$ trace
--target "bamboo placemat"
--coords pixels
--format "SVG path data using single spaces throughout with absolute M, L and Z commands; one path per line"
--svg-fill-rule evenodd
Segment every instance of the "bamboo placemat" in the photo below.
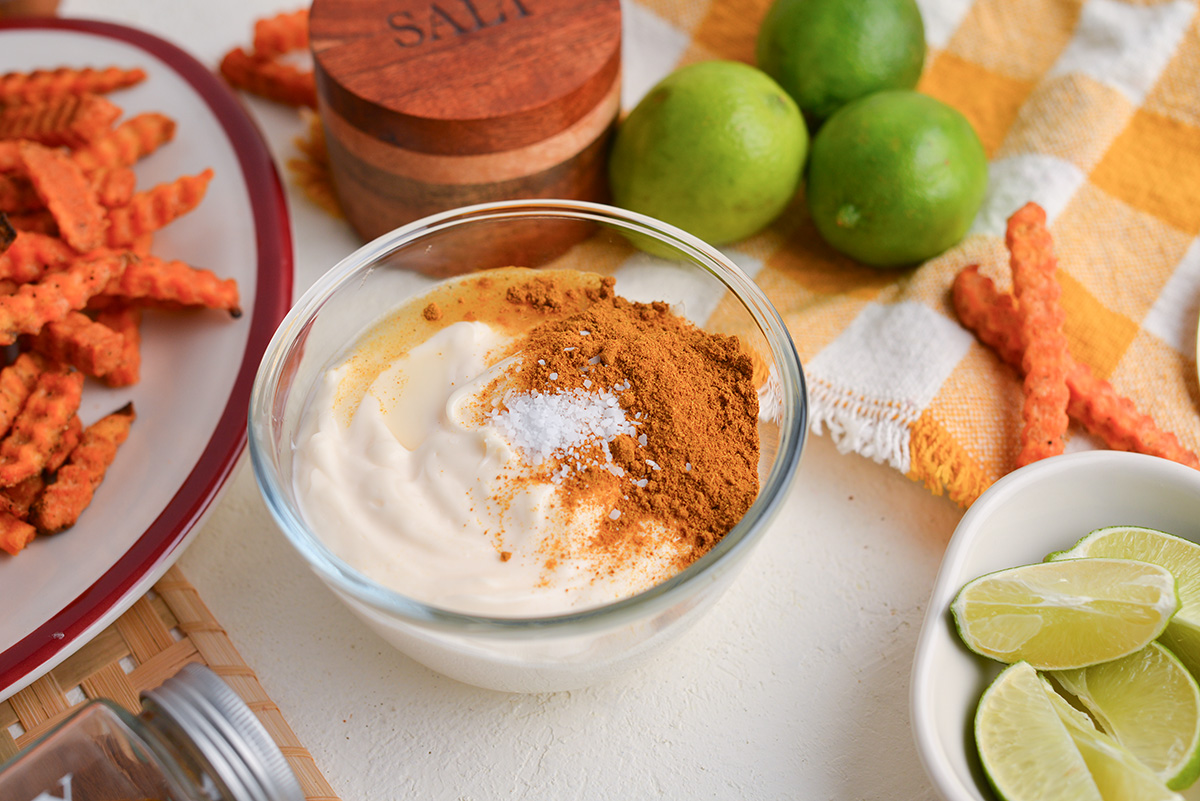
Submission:
M 0 764 L 57 723 L 77 705 L 94 698 L 107 698 L 132 711 L 140 709 L 139 692 L 157 686 L 189 662 L 204 663 L 231 686 L 255 713 L 281 749 L 297 777 L 308 801 L 339 801 L 315 763 L 222 628 L 193 587 L 174 566 L 148 592 L 110 626 L 56 668 L 0 704 Z

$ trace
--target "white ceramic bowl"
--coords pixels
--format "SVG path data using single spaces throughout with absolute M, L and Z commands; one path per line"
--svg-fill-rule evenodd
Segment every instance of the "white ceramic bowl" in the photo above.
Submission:
M 950 603 L 966 581 L 998 569 L 1041 561 L 1051 552 L 1070 547 L 1090 531 L 1107 525 L 1142 525 L 1200 541 L 1200 472 L 1160 458 L 1116 451 L 1092 451 L 1053 457 L 1018 470 L 994 484 L 969 508 L 950 540 L 931 596 L 915 654 L 910 695 L 911 715 L 917 747 L 923 764 L 934 785 L 948 801 L 995 801 L 981 769 L 972 734 L 974 713 L 981 694 L 1003 665 L 971 653 L 961 644 L 949 612 Z
M 806 395 L 801 364 L 783 321 L 756 284 L 720 252 L 684 232 L 638 214 L 595 204 L 554 199 L 486 204 L 434 215 L 377 239 L 346 258 L 312 286 L 291 310 L 267 349 L 252 394 L 249 426 L 252 463 L 264 498 L 285 536 L 338 598 L 390 643 L 421 663 L 464 682 L 500 690 L 528 692 L 570 689 L 603 680 L 655 654 L 708 609 L 730 582 L 779 509 L 794 476 L 806 432 Z M 548 252 L 502 263 L 555 268 L 578 258 L 581 267 L 618 260 L 616 291 L 632 300 L 664 300 L 704 328 L 721 303 L 722 317 L 773 376 L 766 388 L 773 402 L 760 411 L 760 491 L 742 520 L 705 555 L 677 575 L 632 597 L 582 611 L 535 618 L 503 618 L 464 614 L 434 606 L 378 584 L 331 552 L 303 516 L 292 474 L 292 445 L 312 386 L 376 317 L 428 286 L 415 281 L 417 271 L 439 275 L 497 261 L 498 242 L 545 243 Z M 652 242 L 670 260 L 630 253 L 629 236 Z M 591 236 L 572 249 L 563 249 L 582 232 Z

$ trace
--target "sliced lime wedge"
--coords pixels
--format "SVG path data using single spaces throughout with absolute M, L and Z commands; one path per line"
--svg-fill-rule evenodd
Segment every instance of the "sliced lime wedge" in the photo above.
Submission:
M 1132 753 L 1111 737 L 1097 729 L 1087 714 L 1073 707 L 1053 690 L 1043 678 L 1038 678 L 1047 697 L 1068 731 L 1078 752 L 1082 757 L 1101 796 L 1105 801 L 1156 801 L 1162 799 L 1182 799 L 1179 795 L 1171 791 L 1155 773 Z M 1049 801 L 1053 796 L 1043 796 Z
M 1180 608 L 1169 624 L 1162 640 L 1183 662 L 1195 676 L 1200 676 L 1200 545 L 1184 538 L 1149 528 L 1133 526 L 1113 526 L 1095 530 L 1084 537 L 1070 550 L 1054 553 L 1049 556 L 1049 560 L 1074 559 L 1086 557 L 1110 557 L 1140 560 L 1160 565 L 1171 571 L 1177 579 Z
M 961 640 L 973 651 L 1006 663 L 1026 661 L 1039 670 L 1063 670 L 1083 667 L 1119 658 L 1139 650 L 1161 634 L 1178 607 L 1175 577 L 1163 566 L 1134 560 L 1098 558 L 1046 562 L 1006 569 L 974 579 L 963 587 L 950 606 Z
M 1148 767 L 1171 789 L 1182 790 L 1193 784 L 1200 773 L 1200 687 L 1194 677 L 1168 649 L 1157 643 L 1152 643 L 1144 649 L 1120 659 L 1077 670 L 1052 672 L 1050 676 L 1088 712 L 1101 730 L 1110 735 Z
M 1104 799 L 1070 733 L 1060 717 L 1035 670 L 1028 663 L 1018 662 L 1004 670 L 984 692 L 977 709 L 974 725 L 975 740 L 985 774 L 998 795 L 1007 801 L 1039 801 L 1044 798 L 1059 801 L 1100 801 Z

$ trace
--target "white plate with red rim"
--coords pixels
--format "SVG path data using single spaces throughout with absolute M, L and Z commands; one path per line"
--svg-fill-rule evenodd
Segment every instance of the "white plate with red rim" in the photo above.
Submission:
M 160 111 L 179 123 L 173 140 L 135 166 L 139 190 L 211 167 L 216 172 L 200 207 L 156 233 L 153 254 L 182 260 L 238 281 L 243 313 L 237 320 L 222 312 L 147 313 L 144 321 L 141 382 L 130 388 L 110 389 L 88 380 L 80 415 L 86 424 L 132 400 L 139 416 L 91 504 L 74 527 L 53 536 L 39 536 L 17 556 L 0 555 L 0 699 L 7 698 L 61 663 L 136 601 L 178 557 L 214 503 L 245 446 L 248 399 L 261 354 L 292 300 L 292 244 L 282 186 L 263 138 L 230 90 L 205 66 L 179 48 L 145 32 L 104 22 L 57 19 L 0 21 L 0 73 L 67 66 L 140 66 L 148 75 L 143 83 L 108 96 L 129 116 L 140 111 Z

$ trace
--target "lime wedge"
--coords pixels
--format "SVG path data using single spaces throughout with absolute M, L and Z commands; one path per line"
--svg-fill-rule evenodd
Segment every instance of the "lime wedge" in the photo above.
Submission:
M 1027 663 L 1019 662 L 1004 669 L 984 693 L 977 708 L 974 726 L 976 744 L 987 779 L 999 796 L 1006 801 L 1152 801 L 1182 798 L 1169 790 L 1151 770 L 1109 736 L 1097 730 L 1086 714 L 1072 707 Z
M 1128 655 L 1146 646 L 1161 634 L 1178 607 L 1175 578 L 1164 566 L 1126 559 L 1097 558 L 1046 562 L 1006 569 L 974 579 L 963 587 L 950 606 L 961 639 L 972 651 L 1006 663 L 1025 661 L 1040 670 L 1062 670 L 1084 667 Z
M 1082 757 L 1101 796 L 1105 801 L 1157 801 L 1161 799 L 1183 799 L 1180 795 L 1171 791 L 1156 774 L 1133 754 L 1112 738 L 1099 730 L 1085 713 L 1073 707 L 1053 690 L 1044 679 L 1039 678 L 1045 694 L 1068 732 L 1078 752 Z M 1048 800 L 1056 796 L 1043 796 Z
M 1028 663 L 1018 662 L 1004 670 L 985 691 L 977 708 L 974 725 L 976 744 L 986 776 L 998 795 L 1007 801 L 1034 801 L 1038 799 L 1057 799 L 1061 801 L 1104 801 L 1102 796 L 1068 730 L 1061 719 L 1035 670 Z
M 1007 801 L 1033 801 L 1037 799 L 1059 799 L 1063 801 L 1102 801 L 1103 797 L 1095 783 L 1085 762 L 1035 670 L 1027 663 L 1019 662 L 1005 669 L 984 692 L 976 712 L 974 727 L 976 743 L 985 773 L 996 792 Z
M 1088 557 L 1110 557 L 1140 560 L 1160 565 L 1171 571 L 1177 579 L 1180 608 L 1169 624 L 1162 640 L 1195 676 L 1200 676 L 1200 545 L 1186 539 L 1150 528 L 1131 526 L 1114 526 L 1095 530 L 1084 537 L 1070 550 L 1051 554 L 1047 559 L 1054 560 Z
M 1050 676 L 1088 712 L 1101 730 L 1110 735 L 1149 768 L 1171 789 L 1182 790 L 1193 784 L 1200 773 L 1200 687 L 1193 676 L 1168 649 L 1157 643 L 1151 643 L 1147 648 L 1120 659 L 1077 670 L 1052 672 Z

